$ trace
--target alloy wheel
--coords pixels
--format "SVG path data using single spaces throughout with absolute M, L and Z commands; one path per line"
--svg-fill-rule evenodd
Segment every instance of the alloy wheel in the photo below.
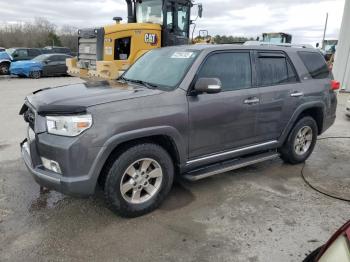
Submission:
M 311 127 L 307 126 L 303 126 L 298 132 L 295 138 L 294 145 L 294 149 L 296 154 L 300 156 L 304 155 L 310 149 L 312 142 L 313 137 L 313 133 Z
M 127 168 L 122 177 L 120 185 L 120 191 L 124 199 L 128 202 L 132 204 L 140 204 L 144 203 L 150 199 L 158 193 L 161 187 L 163 176 L 162 168 L 156 160 L 148 158 L 144 158 L 136 161 Z

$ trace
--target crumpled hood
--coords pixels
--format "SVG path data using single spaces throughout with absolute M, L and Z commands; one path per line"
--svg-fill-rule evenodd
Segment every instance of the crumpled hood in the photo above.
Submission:
M 161 94 L 163 91 L 144 88 L 134 85 L 126 84 L 115 81 L 98 81 L 96 82 L 89 82 L 63 86 L 39 90 L 26 98 L 30 104 L 37 109 L 40 107 L 48 107 L 52 109 L 56 108 L 73 107 L 88 107 L 100 104 L 147 96 Z

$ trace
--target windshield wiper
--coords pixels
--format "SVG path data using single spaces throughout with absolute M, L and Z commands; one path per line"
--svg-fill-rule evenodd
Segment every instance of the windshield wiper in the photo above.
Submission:
M 159 87 L 158 85 L 143 81 L 142 80 L 130 79 L 124 77 L 120 77 L 119 80 L 122 80 L 128 82 L 136 83 L 146 87 L 152 89 Z

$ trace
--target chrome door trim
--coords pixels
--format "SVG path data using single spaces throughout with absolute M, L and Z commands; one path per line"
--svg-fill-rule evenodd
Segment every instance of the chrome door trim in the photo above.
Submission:
M 276 144 L 279 142 L 276 140 L 272 140 L 274 141 L 270 141 L 259 144 L 254 145 L 246 147 L 233 150 L 225 152 L 213 154 L 214 155 L 210 155 L 203 157 L 202 157 L 192 160 L 186 162 L 187 165 L 193 164 L 199 162 L 219 157 L 236 153 L 243 152 L 248 150 L 257 148 L 270 145 Z

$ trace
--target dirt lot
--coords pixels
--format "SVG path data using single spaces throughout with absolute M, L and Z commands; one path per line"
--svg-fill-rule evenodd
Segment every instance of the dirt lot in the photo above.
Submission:
M 40 88 L 80 82 L 78 78 L 49 78 L 40 80 L 20 79 L 0 79 L 0 110 L 2 119 L 0 133 L 0 261 L 7 261 L 252 261 L 302 261 L 306 253 L 319 246 L 340 226 L 350 218 L 349 203 L 327 197 L 312 190 L 305 184 L 300 175 L 303 165 L 295 166 L 283 164 L 281 160 L 275 160 L 235 171 L 226 173 L 194 183 L 182 182 L 175 186 L 166 202 L 156 211 L 146 216 L 134 219 L 123 219 L 113 214 L 106 208 L 100 190 L 95 196 L 88 199 L 77 199 L 65 196 L 55 192 L 40 194 L 39 188 L 26 169 L 20 158 L 19 143 L 24 138 L 26 125 L 18 113 L 26 94 Z M 350 196 L 350 188 L 342 186 L 350 184 L 349 172 L 350 140 L 329 139 L 319 141 L 316 150 L 305 166 L 305 175 L 322 188 L 344 195 Z M 338 118 L 335 125 L 322 136 L 350 136 L 350 121 L 344 116 L 344 107 L 347 95 L 339 94 Z

